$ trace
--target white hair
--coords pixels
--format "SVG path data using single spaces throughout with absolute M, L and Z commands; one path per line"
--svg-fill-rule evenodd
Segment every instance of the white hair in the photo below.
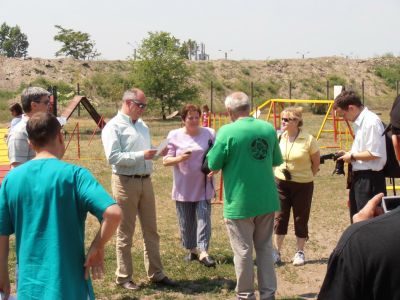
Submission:
M 137 100 L 137 94 L 135 90 L 134 89 L 130 89 L 130 90 L 125 91 L 122 98 L 122 101 L 133 100 Z
M 235 112 L 240 111 L 245 111 L 250 109 L 250 103 L 249 98 L 245 93 L 241 92 L 235 92 L 226 97 L 225 102 L 225 107 Z

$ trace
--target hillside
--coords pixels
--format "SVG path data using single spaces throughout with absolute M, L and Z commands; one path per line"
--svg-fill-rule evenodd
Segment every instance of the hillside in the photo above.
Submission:
M 291 81 L 291 98 L 312 99 L 325 99 L 327 82 L 329 79 L 331 98 L 333 93 L 333 85 L 340 84 L 351 87 L 361 93 L 363 79 L 365 90 L 365 103 L 372 107 L 388 107 L 393 100 L 396 92 L 395 81 L 400 79 L 400 58 L 392 57 L 383 57 L 368 59 L 347 59 L 340 57 L 324 57 L 322 58 L 270 60 L 264 61 L 227 61 L 223 60 L 211 61 L 187 62 L 194 68 L 193 83 L 199 87 L 202 102 L 210 103 L 211 80 L 213 84 L 214 109 L 219 110 L 223 109 L 222 102 L 227 93 L 233 90 L 242 90 L 250 94 L 250 83 L 253 82 L 253 97 L 256 105 L 267 99 L 275 97 L 284 98 L 289 98 L 289 86 Z M 6 109 L 8 101 L 17 96 L 22 87 L 31 84 L 51 84 L 59 86 L 59 90 L 64 91 L 68 98 L 76 89 L 76 84 L 80 84 L 81 90 L 97 104 L 108 108 L 106 114 L 110 110 L 114 110 L 120 94 L 129 83 L 130 63 L 126 61 L 81 61 L 70 59 L 43 59 L 35 58 L 23 60 L 0 57 L 0 110 Z

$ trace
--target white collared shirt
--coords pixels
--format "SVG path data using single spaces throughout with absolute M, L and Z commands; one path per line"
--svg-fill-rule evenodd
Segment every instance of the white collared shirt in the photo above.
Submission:
M 374 160 L 368 161 L 357 160 L 352 162 L 353 171 L 368 170 L 379 171 L 383 169 L 387 159 L 385 138 L 382 134 L 384 130 L 384 126 L 378 116 L 374 113 L 370 111 L 365 107 L 354 122 L 354 130 L 355 138 L 351 149 L 351 153 L 356 153 L 358 152 L 369 151 L 373 156 L 380 157 Z
M 152 170 L 152 160 L 144 160 L 144 150 L 151 149 L 151 143 L 149 130 L 146 124 L 139 118 L 134 124 L 130 117 L 119 111 L 118 114 L 108 122 L 102 131 L 102 141 L 104 148 L 106 157 L 108 161 L 112 166 L 112 171 L 114 174 L 127 175 L 138 175 L 151 174 Z

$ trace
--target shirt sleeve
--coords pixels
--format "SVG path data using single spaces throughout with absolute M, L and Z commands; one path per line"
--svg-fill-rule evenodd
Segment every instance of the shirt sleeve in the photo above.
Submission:
M 77 175 L 77 192 L 79 199 L 83 204 L 86 210 L 92 214 L 101 222 L 103 218 L 103 214 L 106 209 L 110 206 L 116 204 L 116 203 L 105 190 L 97 181 L 90 172 L 83 168 L 79 168 Z
M 8 236 L 14 233 L 14 228 L 10 214 L 10 209 L 8 201 L 7 196 L 6 190 L 8 189 L 7 182 L 7 178 L 3 180 L 1 189 L 0 190 L 0 235 Z
M 309 150 L 309 154 L 312 155 L 319 151 L 319 148 L 318 143 L 314 136 L 310 135 L 310 141 Z
M 370 126 L 367 126 L 370 128 L 366 128 L 365 133 L 366 134 L 365 139 L 365 145 L 366 149 L 361 149 L 364 151 L 368 151 L 374 156 L 378 157 L 382 157 L 382 152 L 387 150 L 386 149 L 386 144 L 384 138 L 382 134 L 384 130 L 382 122 L 378 119 Z
M 168 157 L 176 157 L 176 151 L 177 149 L 175 144 L 174 143 L 174 131 L 170 131 L 167 137 L 168 142 L 167 149 L 168 147 L 168 151 L 166 155 L 163 159 L 164 159 Z
M 21 132 L 12 132 L 9 136 L 7 143 L 8 143 L 8 155 L 10 163 L 11 164 L 16 162 L 21 163 L 25 162 L 28 158 L 29 157 L 30 147 L 28 141 L 28 137 L 25 133 Z
M 210 169 L 215 171 L 217 170 L 221 170 L 225 164 L 225 162 L 227 158 L 228 152 L 227 145 L 227 141 L 224 134 L 223 133 L 223 128 L 221 128 L 216 138 L 215 142 L 213 146 L 210 150 L 207 155 L 208 163 Z
M 283 160 L 279 144 L 278 138 L 275 134 L 274 137 L 274 146 L 272 159 L 272 163 L 274 167 L 281 165 L 283 162 Z
M 144 159 L 144 151 L 130 152 L 123 152 L 120 142 L 120 138 L 118 134 L 118 128 L 117 128 L 111 124 L 105 127 L 102 132 L 102 141 L 106 157 L 110 165 L 126 166 L 129 167 L 137 165 L 139 163 L 143 163 Z
M 341 241 L 339 241 L 338 246 L 331 255 L 328 262 L 327 272 L 319 294 L 318 299 L 323 300 L 334 300 L 339 299 L 354 300 L 363 299 L 363 290 L 361 282 L 363 278 L 362 271 L 363 267 L 359 257 L 362 257 L 354 243 L 350 249 L 349 245 L 345 245 L 343 249 L 340 245 Z

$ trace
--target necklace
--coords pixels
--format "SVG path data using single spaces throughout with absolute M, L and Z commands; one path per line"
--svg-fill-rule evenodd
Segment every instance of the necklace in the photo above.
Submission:
M 289 150 L 289 152 L 287 151 L 288 145 L 289 136 L 288 134 L 286 141 L 285 156 L 286 160 L 285 158 L 285 166 L 286 170 L 288 170 L 288 166 L 287 163 L 289 159 L 290 154 L 294 144 L 300 132 L 300 131 L 299 129 L 295 137 Z

